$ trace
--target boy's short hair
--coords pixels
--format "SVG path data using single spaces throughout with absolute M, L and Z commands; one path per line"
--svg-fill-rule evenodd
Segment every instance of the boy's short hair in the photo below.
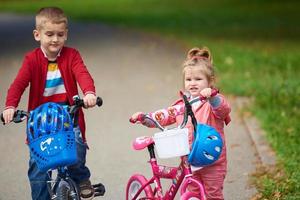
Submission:
M 63 10 L 57 7 L 43 7 L 45 8 L 41 8 L 37 13 L 35 19 L 36 24 L 36 28 L 37 30 L 41 29 L 45 22 L 50 21 L 51 21 L 51 23 L 59 24 L 61 23 L 65 23 L 67 28 L 68 22 L 68 20 Z

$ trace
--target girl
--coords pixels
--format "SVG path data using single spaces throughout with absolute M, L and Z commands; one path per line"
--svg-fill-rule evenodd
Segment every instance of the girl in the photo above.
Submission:
M 186 92 L 190 93 L 190 100 L 201 95 L 207 98 L 208 100 L 192 104 L 193 110 L 198 123 L 206 124 L 215 128 L 220 134 L 224 144 L 220 158 L 214 163 L 197 170 L 193 172 L 193 177 L 197 179 L 203 183 L 208 200 L 220 200 L 224 199 L 223 194 L 223 185 L 227 169 L 226 150 L 224 131 L 224 123 L 227 125 L 230 121 L 229 113 L 231 109 L 228 103 L 223 95 L 219 94 L 211 98 L 212 89 L 214 86 L 215 81 L 214 68 L 212 64 L 212 57 L 208 48 L 204 47 L 205 48 L 194 48 L 189 51 L 186 59 L 183 64 L 183 70 L 184 88 Z M 181 109 L 184 101 L 179 100 L 172 105 L 172 109 L 162 109 L 150 114 L 149 115 L 157 120 L 161 125 L 166 126 L 174 123 L 181 124 L 183 117 L 183 112 Z M 130 121 L 134 123 L 139 121 L 139 119 L 143 119 L 141 111 L 133 114 Z M 189 130 L 189 141 L 192 145 L 193 137 L 193 128 L 191 122 L 188 122 L 187 127 Z M 145 120 L 140 122 L 147 127 L 154 127 L 154 124 L 149 120 Z M 195 188 L 191 187 L 189 189 L 194 192 L 198 192 Z M 179 108 L 178 110 L 174 111 L 174 109 Z

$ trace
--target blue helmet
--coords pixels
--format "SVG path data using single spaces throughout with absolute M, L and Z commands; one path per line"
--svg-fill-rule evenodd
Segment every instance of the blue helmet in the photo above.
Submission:
M 27 133 L 29 141 L 38 138 L 47 134 L 50 134 L 65 131 L 73 131 L 73 127 L 71 118 L 69 114 L 66 109 L 64 109 L 61 105 L 54 103 L 45 103 L 30 112 L 30 116 L 28 120 L 27 127 Z
M 188 160 L 191 165 L 199 167 L 209 165 L 217 161 L 221 154 L 223 145 L 222 139 L 220 135 L 213 127 L 206 125 L 202 124 L 198 124 L 197 127 L 197 131 L 196 131 L 194 143 L 193 143 L 191 152 L 188 157 Z

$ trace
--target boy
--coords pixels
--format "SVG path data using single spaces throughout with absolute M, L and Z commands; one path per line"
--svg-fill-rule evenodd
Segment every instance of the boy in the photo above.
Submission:
M 78 51 L 72 48 L 66 47 L 64 45 L 67 39 L 68 29 L 68 20 L 64 13 L 60 8 L 54 7 L 46 7 L 39 10 L 35 18 L 36 26 L 33 32 L 34 39 L 40 43 L 40 47 L 26 54 L 22 65 L 14 81 L 11 85 L 8 91 L 6 101 L 6 106 L 3 112 L 3 117 L 6 124 L 10 122 L 17 107 L 23 93 L 30 83 L 30 89 L 28 105 L 28 111 L 32 110 L 46 102 L 55 102 L 69 105 L 73 103 L 73 96 L 78 94 L 77 83 L 78 83 L 84 95 L 83 99 L 86 108 L 95 106 L 96 100 L 94 81 L 86 68 Z M 89 180 L 90 176 L 90 170 L 85 166 L 86 148 L 87 148 L 85 136 L 85 120 L 81 109 L 78 116 L 78 126 L 74 128 L 74 132 L 79 134 L 76 142 L 81 144 L 77 145 L 78 157 L 79 162 L 69 168 L 70 174 L 74 181 L 79 185 L 82 199 L 91 199 L 94 194 L 94 190 Z M 39 171 L 33 158 L 30 158 L 29 165 L 28 176 L 30 181 L 32 200 L 43 200 L 50 199 L 48 192 L 46 183 L 49 178 L 48 174 Z

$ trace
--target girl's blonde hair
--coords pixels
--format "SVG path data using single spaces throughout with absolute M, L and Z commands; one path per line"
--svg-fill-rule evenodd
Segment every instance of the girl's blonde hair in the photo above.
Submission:
M 196 67 L 200 69 L 206 76 L 209 82 L 209 83 L 213 83 L 215 79 L 214 68 L 212 62 L 213 64 L 212 56 L 209 49 L 207 47 L 203 47 L 201 48 L 195 47 L 188 51 L 186 59 L 183 63 L 183 77 L 185 76 L 185 72 L 187 68 L 192 68 Z
M 36 29 L 38 30 L 42 28 L 45 22 L 49 21 L 52 23 L 56 24 L 65 23 L 67 29 L 68 21 L 68 20 L 63 10 L 57 7 L 43 7 L 45 8 L 41 8 L 37 13 L 35 19 L 36 25 Z

